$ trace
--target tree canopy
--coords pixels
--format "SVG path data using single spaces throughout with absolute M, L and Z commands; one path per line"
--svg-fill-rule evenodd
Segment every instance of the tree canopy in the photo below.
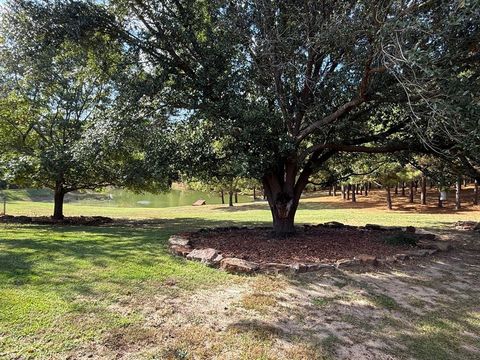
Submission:
M 113 0 L 104 5 L 89 1 L 79 2 L 22 1 L 23 7 L 34 8 L 37 15 L 47 12 L 53 17 L 50 31 L 82 19 L 77 29 L 64 32 L 61 42 L 55 42 L 55 50 L 73 36 L 89 39 L 108 39 L 107 49 L 115 44 L 128 60 L 123 77 L 127 96 L 121 98 L 124 118 L 137 121 L 163 119 L 173 128 L 181 129 L 181 137 L 175 137 L 179 170 L 196 172 L 201 175 L 211 173 L 261 179 L 271 209 L 275 231 L 280 235 L 294 232 L 294 218 L 301 194 L 314 174 L 347 153 L 388 153 L 431 154 L 468 170 L 471 175 L 478 177 L 479 100 L 478 83 L 480 54 L 479 39 L 480 8 L 472 1 L 349 1 L 343 2 L 259 0 L 213 1 L 195 0 L 155 1 Z M 162 169 L 161 146 L 147 157 L 152 169 Z M 76 17 L 77 12 L 89 16 Z M 116 52 L 104 51 L 101 56 Z M 64 49 L 58 53 L 68 56 Z

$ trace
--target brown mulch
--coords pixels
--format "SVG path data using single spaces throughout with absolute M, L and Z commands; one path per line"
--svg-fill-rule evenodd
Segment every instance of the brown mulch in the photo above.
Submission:
M 392 231 L 383 231 L 354 228 L 338 228 L 316 227 L 305 231 L 301 230 L 291 237 L 283 238 L 275 238 L 272 232 L 266 229 L 237 229 L 218 231 L 208 231 L 189 234 L 194 248 L 214 248 L 225 257 L 234 257 L 261 263 L 277 263 L 292 264 L 298 262 L 305 263 L 322 262 L 329 263 L 363 254 L 373 255 L 380 258 L 394 255 L 413 248 L 406 245 L 388 245 L 382 240 L 396 233 Z M 416 235 L 419 239 L 422 235 Z
M 105 224 L 111 224 L 114 220 L 108 217 L 98 216 L 86 216 L 70 217 L 66 217 L 62 220 L 56 220 L 50 217 L 44 216 L 35 217 L 23 216 L 1 215 L 0 218 L 0 223 L 28 224 L 53 225 L 70 225 L 93 226 L 97 226 Z

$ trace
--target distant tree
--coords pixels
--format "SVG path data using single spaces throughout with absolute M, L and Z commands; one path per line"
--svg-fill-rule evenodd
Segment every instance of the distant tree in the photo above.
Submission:
M 82 3 L 51 3 L 49 8 L 33 2 L 14 1 L 2 15 L 0 58 L 0 89 L 2 96 L 0 100 L 0 130 L 7 141 L 1 142 L 0 173 L 8 181 L 26 186 L 45 187 L 54 190 L 54 219 L 63 219 L 63 201 L 66 193 L 82 189 L 95 189 L 107 186 L 127 186 L 138 189 L 151 188 L 166 188 L 166 177 L 157 176 L 164 167 L 158 167 L 156 178 L 147 170 L 146 145 L 151 141 L 158 148 L 160 144 L 154 139 L 162 133 L 159 125 L 150 123 L 141 128 L 125 122 L 115 107 L 119 91 L 114 79 L 123 68 L 122 44 L 91 27 Z M 141 134 L 146 128 L 150 128 L 146 135 Z

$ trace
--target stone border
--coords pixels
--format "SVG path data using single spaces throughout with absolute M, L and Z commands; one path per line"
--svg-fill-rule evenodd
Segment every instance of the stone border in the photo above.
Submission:
M 419 258 L 431 255 L 441 251 L 448 251 L 454 248 L 451 243 L 442 241 L 433 233 L 409 226 L 405 228 L 370 224 L 363 226 L 351 226 L 336 222 L 328 222 L 323 224 L 313 225 L 304 225 L 304 231 L 316 227 L 347 228 L 365 229 L 379 231 L 397 231 L 422 235 L 418 243 L 417 248 L 383 258 L 378 258 L 372 255 L 360 254 L 352 258 L 339 259 L 334 263 L 296 263 L 292 264 L 276 263 L 258 263 L 232 257 L 225 258 L 214 248 L 195 249 L 191 246 L 191 242 L 187 235 L 173 235 L 168 239 L 170 253 L 183 257 L 189 260 L 198 261 L 210 266 L 232 273 L 242 273 L 246 274 L 261 273 L 269 274 L 290 273 L 303 273 L 316 271 L 331 270 L 363 266 L 377 266 L 415 258 Z M 271 229 L 266 227 L 242 227 L 232 226 L 198 230 L 198 232 L 238 230 Z

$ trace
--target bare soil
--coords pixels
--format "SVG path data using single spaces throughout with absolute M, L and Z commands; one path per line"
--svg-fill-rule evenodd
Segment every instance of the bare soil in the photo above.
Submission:
M 217 289 L 202 289 L 192 292 L 186 292 L 171 286 L 172 293 L 145 294 L 141 291 L 124 296 L 114 304 L 120 313 L 141 313 L 141 323 L 121 327 L 86 345 L 72 350 L 69 359 L 210 359 L 223 360 L 248 359 L 288 360 L 323 359 L 327 360 L 418 359 L 479 359 L 480 353 L 480 233 L 451 231 L 440 235 L 456 244 L 454 251 L 436 255 L 418 262 L 399 263 L 373 271 L 340 270 L 330 273 L 307 273 L 294 278 L 283 276 L 265 276 L 240 278 Z
M 298 262 L 321 262 L 330 263 L 341 259 L 352 258 L 361 254 L 373 255 L 377 257 L 391 256 L 412 248 L 406 245 L 400 245 L 396 246 L 385 243 L 384 239 L 398 233 L 397 231 L 372 230 L 351 227 L 339 228 L 331 228 L 318 226 L 298 231 L 294 236 L 283 238 L 276 238 L 271 231 L 263 228 L 257 229 L 236 229 L 198 232 L 190 234 L 193 248 L 199 249 L 206 248 L 214 248 L 225 257 L 234 257 L 259 263 L 279 263 L 290 264 Z M 420 239 L 423 235 L 415 235 Z

